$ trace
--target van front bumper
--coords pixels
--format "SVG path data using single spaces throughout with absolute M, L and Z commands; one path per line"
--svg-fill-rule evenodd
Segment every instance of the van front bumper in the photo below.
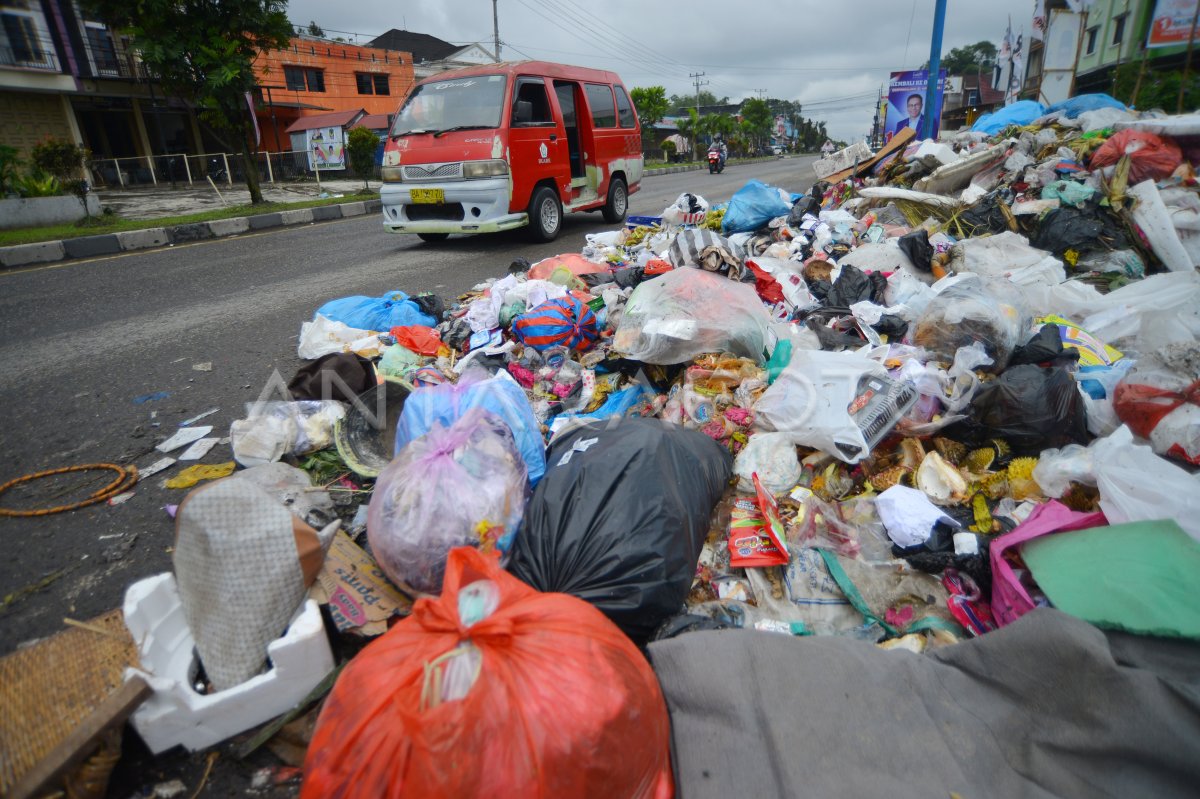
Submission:
M 523 226 L 528 223 L 527 213 L 509 213 L 509 205 L 511 194 L 509 178 L 496 178 L 434 183 L 384 183 L 380 191 L 384 228 L 391 233 L 472 233 L 497 232 Z M 443 192 L 445 202 L 435 205 L 411 202 L 413 189 L 421 190 L 438 189 Z

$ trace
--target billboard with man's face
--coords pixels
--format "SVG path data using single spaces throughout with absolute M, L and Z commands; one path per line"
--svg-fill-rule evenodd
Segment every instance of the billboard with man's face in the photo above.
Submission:
M 889 139 L 905 127 L 913 127 L 917 139 L 922 138 L 924 121 L 926 113 L 925 103 L 928 74 L 927 70 L 909 71 L 891 73 L 885 123 L 885 139 Z M 937 137 L 946 76 L 946 70 L 940 70 L 933 112 L 934 126 L 932 136 Z

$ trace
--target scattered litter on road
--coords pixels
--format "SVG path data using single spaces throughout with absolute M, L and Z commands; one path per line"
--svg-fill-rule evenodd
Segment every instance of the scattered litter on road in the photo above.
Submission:
M 189 427 L 180 429 L 167 439 L 155 447 L 158 451 L 167 453 L 193 443 L 203 438 L 211 432 L 213 428 L 209 425 L 193 428 Z

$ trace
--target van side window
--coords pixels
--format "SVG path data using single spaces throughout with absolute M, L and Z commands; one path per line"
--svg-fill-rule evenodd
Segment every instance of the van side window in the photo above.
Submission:
M 611 86 L 601 84 L 595 84 L 587 83 L 585 87 L 588 103 L 591 109 L 591 114 L 594 128 L 613 128 L 617 126 L 616 114 Z
M 619 86 L 615 86 L 616 97 L 619 121 L 620 128 L 634 128 L 636 125 L 636 119 L 632 105 L 623 87 Z
M 540 79 L 520 78 L 514 96 L 512 115 L 512 126 L 517 127 L 531 127 L 555 125 L 544 82 Z

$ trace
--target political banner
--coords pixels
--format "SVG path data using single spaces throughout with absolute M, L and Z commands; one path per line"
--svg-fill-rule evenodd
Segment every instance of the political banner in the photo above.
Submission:
M 918 138 L 922 137 L 926 110 L 925 106 L 928 77 L 928 69 L 902 72 L 892 72 L 889 87 L 885 127 L 885 140 L 889 140 L 903 128 L 913 127 Z M 934 123 L 932 134 L 935 139 L 939 130 L 940 116 L 945 88 L 946 70 L 939 70 L 939 77 L 932 111 Z
M 319 168 L 323 170 L 345 170 L 344 136 L 342 127 L 325 127 L 306 130 L 309 169 Z

